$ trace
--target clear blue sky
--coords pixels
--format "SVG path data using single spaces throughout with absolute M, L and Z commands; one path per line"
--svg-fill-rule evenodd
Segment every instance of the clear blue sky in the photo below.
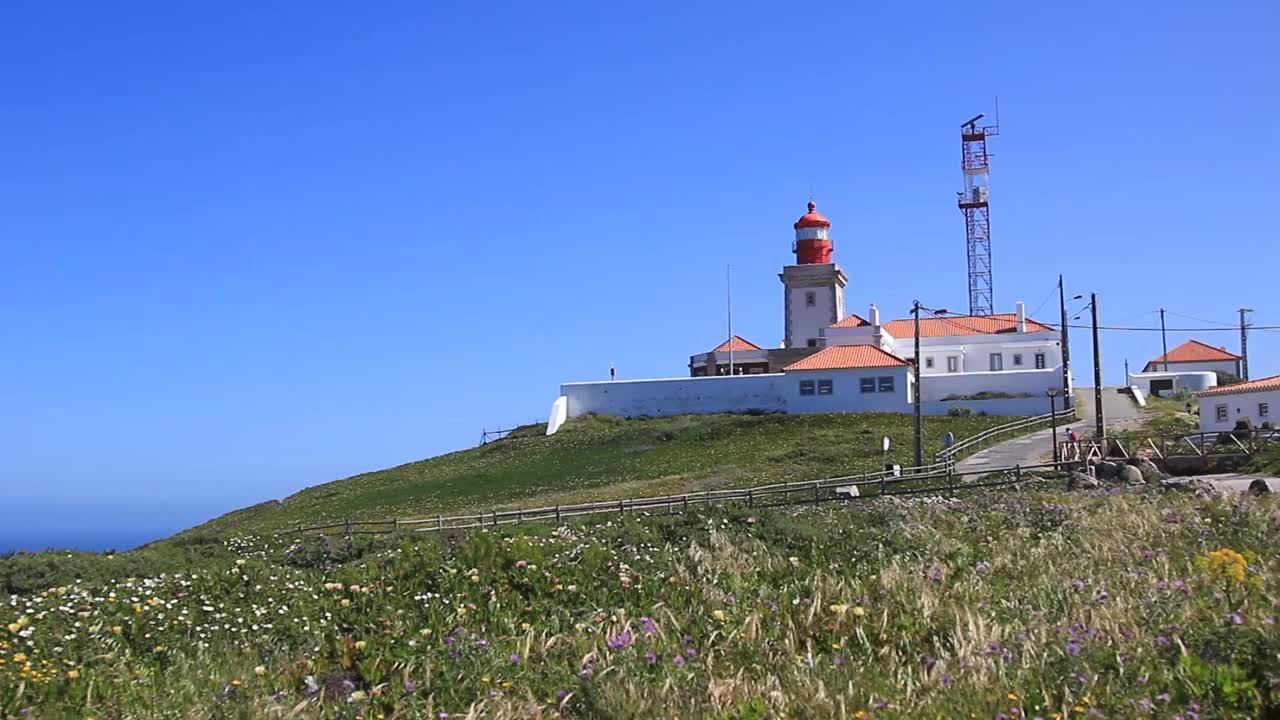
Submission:
M 368 3 L 9 3 L 0 13 L 0 328 L 0 474 L 9 514 L 32 519 L 56 502 L 63 512 L 171 529 L 316 483 L 474 444 L 483 428 L 544 419 L 561 381 L 604 377 L 615 362 L 622 377 L 683 375 L 688 357 L 724 339 L 724 264 L 733 264 L 736 330 L 754 341 L 775 345 L 783 334 L 779 267 L 790 259 L 791 226 L 811 192 L 832 223 L 852 310 L 874 301 L 895 317 L 915 298 L 934 306 L 965 308 L 964 235 L 953 193 L 960 188 L 958 123 L 1000 101 L 1002 133 L 993 143 L 992 206 L 996 304 L 1007 311 L 1020 298 L 1036 309 L 1063 271 L 1073 292 L 1099 291 L 1104 323 L 1156 323 L 1155 308 L 1228 324 L 1248 304 L 1260 324 L 1280 324 L 1276 291 L 1280 158 L 1280 8 L 1263 1 L 1222 3 L 934 3 L 932 8 L 859 4 Z M 1159 351 L 1159 335 L 1107 334 L 1102 349 L 1109 381 Z M 1280 371 L 1280 332 L 1253 334 L 1254 376 Z M 1077 357 L 1088 357 L 1087 333 L 1077 332 Z M 1236 335 L 1208 336 L 1235 350 Z

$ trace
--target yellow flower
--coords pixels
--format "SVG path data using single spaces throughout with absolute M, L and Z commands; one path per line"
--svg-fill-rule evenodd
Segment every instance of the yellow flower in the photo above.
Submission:
M 339 604 L 343 607 L 348 607 L 351 605 L 351 601 L 347 598 L 343 598 Z
M 864 608 L 860 606 L 855 606 L 850 611 L 853 615 L 857 617 L 861 617 L 865 616 L 866 612 Z
M 17 623 L 10 623 L 6 628 L 12 633 L 17 633 L 23 628 Z
M 1007 698 L 1012 701 L 1016 701 L 1019 699 L 1017 694 L 1013 692 L 1009 692 Z
M 18 653 L 13 656 L 13 661 L 17 663 L 22 663 L 27 660 L 27 656 L 23 653 Z
M 242 681 L 241 680 L 237 678 L 238 679 L 233 679 L 231 682 L 232 685 L 237 687 L 241 685 Z
M 492 680 L 490 676 L 483 676 L 481 679 L 483 683 L 487 683 L 485 684 L 491 683 Z
M 476 583 L 480 582 L 480 579 L 478 575 L 472 575 L 469 579 L 471 583 Z
M 829 610 L 834 613 L 841 615 L 847 612 L 849 608 L 849 606 L 845 604 L 833 604 L 829 606 Z
M 80 675 L 79 671 L 75 670 L 71 670 L 67 672 L 67 677 L 71 679 L 77 679 Z
M 261 665 L 254 667 L 254 671 L 257 676 L 264 676 L 266 673 L 266 668 Z
M 509 681 L 505 681 L 500 684 L 504 688 L 511 688 L 513 685 L 513 683 Z
M 360 701 L 364 700 L 367 696 L 365 692 L 360 690 L 357 690 L 351 693 L 351 699 L 354 701 Z
M 123 631 L 121 626 L 114 626 L 111 628 L 111 632 L 115 634 L 119 634 Z
M 530 623 L 526 622 L 522 622 L 520 626 L 522 630 L 527 631 L 531 628 L 531 627 Z
M 367 645 L 366 641 L 362 640 L 354 642 L 354 647 L 358 650 L 364 650 Z

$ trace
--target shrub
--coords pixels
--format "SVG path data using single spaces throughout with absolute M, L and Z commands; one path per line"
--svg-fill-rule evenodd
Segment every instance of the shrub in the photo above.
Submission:
M 971 416 L 975 413 L 972 408 L 964 407 L 954 407 L 949 409 L 948 410 L 948 416 L 955 417 L 966 417 Z

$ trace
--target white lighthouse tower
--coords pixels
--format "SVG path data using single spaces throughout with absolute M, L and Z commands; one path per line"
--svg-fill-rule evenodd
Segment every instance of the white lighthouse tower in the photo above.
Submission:
M 796 263 L 784 266 L 780 277 L 785 289 L 785 323 L 784 348 L 820 347 L 822 343 L 822 330 L 836 323 L 845 315 L 844 294 L 847 278 L 838 265 L 831 259 L 833 248 L 830 236 L 830 221 L 816 210 L 816 204 L 810 200 L 807 212 L 794 224 L 795 238 L 792 249 L 796 256 Z

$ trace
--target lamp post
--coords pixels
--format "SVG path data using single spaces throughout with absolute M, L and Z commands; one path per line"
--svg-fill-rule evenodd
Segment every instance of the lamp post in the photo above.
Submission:
M 1057 438 L 1056 407 L 1056 398 L 1059 393 L 1056 389 L 1051 389 L 1046 391 L 1050 400 L 1052 436 L 1053 444 L 1053 456 L 1055 465 L 1061 462 L 1060 450 Z

